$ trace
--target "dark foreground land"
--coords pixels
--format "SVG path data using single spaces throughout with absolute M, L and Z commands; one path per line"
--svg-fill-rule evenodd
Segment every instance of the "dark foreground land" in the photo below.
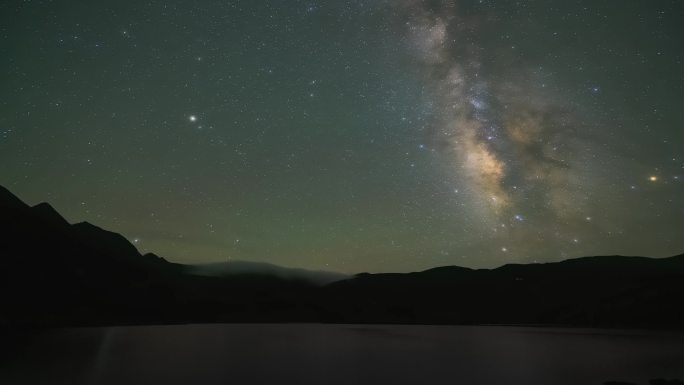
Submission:
M 0 341 L 0 384 L 240 384 L 263 383 L 294 384 L 493 384 L 556 385 L 613 384 L 682 385 L 684 374 L 684 312 L 680 301 L 684 296 L 684 255 L 659 259 L 614 256 L 581 258 L 557 263 L 503 266 L 494 270 L 444 267 L 408 274 L 361 274 L 351 277 L 320 274 L 309 280 L 305 272 L 272 267 L 256 272 L 249 266 L 218 266 L 220 274 L 197 274 L 197 267 L 174 264 L 152 254 L 141 255 L 125 238 L 87 223 L 69 224 L 47 203 L 30 207 L 0 186 Z M 547 327 L 463 326 L 464 325 L 543 325 Z
M 192 267 L 168 262 L 152 254 L 141 255 L 122 235 L 106 231 L 88 223 L 69 224 L 47 203 L 30 207 L 5 189 L 0 187 L 0 325 L 0 331 L 22 327 L 235 322 L 297 322 L 409 324 L 513 324 L 682 330 L 684 326 L 684 255 L 659 259 L 636 257 L 589 257 L 548 264 L 506 265 L 496 269 L 475 270 L 452 266 L 407 274 L 360 274 L 330 283 L 269 273 L 245 272 L 223 276 L 199 276 Z
M 684 333 L 613 330 L 468 326 L 271 324 L 212 324 L 192 325 L 61 329 L 47 330 L 28 339 L 10 359 L 0 362 L 0 384 L 98 385 L 141 384 L 200 384 L 204 385 L 245 384 L 379 384 L 556 385 L 600 385 L 613 381 L 617 383 L 647 384 L 654 379 L 684 379 Z M 675 381 L 661 382 L 653 384 L 683 384 Z

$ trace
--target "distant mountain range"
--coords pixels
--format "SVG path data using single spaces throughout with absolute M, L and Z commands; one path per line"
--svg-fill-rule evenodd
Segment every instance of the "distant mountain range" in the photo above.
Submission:
M 202 265 L 184 265 L 171 263 L 153 254 L 142 254 L 122 236 L 87 223 L 68 224 L 47 202 L 30 207 L 4 188 L 0 188 L 0 326 L 40 326 L 207 322 L 313 322 L 467 324 L 539 324 L 573 326 L 684 328 L 684 314 L 681 303 L 684 296 L 684 255 L 658 259 L 614 256 L 581 258 L 555 263 L 523 265 L 506 265 L 496 269 L 473 269 L 451 266 L 404 274 L 359 274 L 354 276 L 285 268 L 268 264 L 237 262 Z

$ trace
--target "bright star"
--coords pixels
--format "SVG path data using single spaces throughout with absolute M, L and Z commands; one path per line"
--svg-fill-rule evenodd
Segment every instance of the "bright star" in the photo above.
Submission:
M 196 122 L 197 120 L 197 116 L 195 115 L 190 115 L 188 118 L 190 122 Z

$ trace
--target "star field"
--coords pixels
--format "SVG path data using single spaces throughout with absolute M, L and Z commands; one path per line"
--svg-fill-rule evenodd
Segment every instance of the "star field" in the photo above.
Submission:
M 684 151 L 684 81 L 681 1 L 451 1 L 433 0 L 279 1 L 123 1 L 104 4 L 80 1 L 23 1 L 0 5 L 0 43 L 0 183 L 31 204 L 47 200 L 71 222 L 88 221 L 126 236 L 137 247 L 186 264 L 232 259 L 269 262 L 287 266 L 343 271 L 411 271 L 452 264 L 480 268 L 602 254 L 669 256 L 684 251 Z

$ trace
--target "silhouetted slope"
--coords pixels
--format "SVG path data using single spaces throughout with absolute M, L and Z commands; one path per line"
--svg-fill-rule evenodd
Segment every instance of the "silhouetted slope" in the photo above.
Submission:
M 311 319 L 308 311 L 291 311 L 301 305 L 290 303 L 290 297 L 303 298 L 302 291 L 309 288 L 308 284 L 291 282 L 264 274 L 242 274 L 227 279 L 195 276 L 186 273 L 187 266 L 170 263 L 153 254 L 141 255 L 135 247 L 119 234 L 107 231 L 86 222 L 70 225 L 49 205 L 44 202 L 31 208 L 4 188 L 0 188 L 1 231 L 0 238 L 0 302 L 1 306 L 0 323 L 45 325 L 62 324 L 100 324 L 203 321 L 303 320 L 302 313 Z
M 13 211 L 29 207 L 26 204 L 4 187 L 0 185 L 0 209 L 8 215 L 12 215 Z
M 2 319 L 43 323 L 58 322 L 63 316 L 72 319 L 83 315 L 84 319 L 93 318 L 114 319 L 135 309 L 150 307 L 148 303 L 150 291 L 163 282 L 161 273 L 173 266 L 162 259 L 146 259 L 120 235 L 105 231 L 86 222 L 71 226 L 49 205 L 45 203 L 30 207 L 12 196 L 5 189 L 0 193 L 2 200 L 2 242 L 0 246 L 2 269 L 1 277 L 3 310 Z M 158 296 L 154 300 L 163 299 Z
M 331 284 L 326 288 L 339 317 L 357 321 L 378 322 L 530 324 L 556 324 L 610 326 L 684 326 L 684 313 L 678 303 L 684 292 L 684 254 L 675 257 L 659 259 L 620 256 L 583 258 L 556 263 L 523 265 L 508 265 L 492 270 L 476 270 L 446 267 L 411 274 L 360 274 L 353 279 Z
M 684 295 L 684 255 L 661 259 L 612 256 L 583 258 L 554 263 L 522 265 L 513 264 L 490 270 L 448 266 L 408 274 L 362 274 L 321 287 L 284 273 L 293 271 L 277 267 L 237 269 L 215 277 L 192 274 L 196 267 L 170 263 L 153 254 L 142 254 L 122 236 L 85 222 L 71 226 L 46 202 L 30 207 L 0 186 L 0 325 L 73 325 L 192 322 L 318 322 L 541 324 L 623 327 L 684 327 L 681 299 Z

